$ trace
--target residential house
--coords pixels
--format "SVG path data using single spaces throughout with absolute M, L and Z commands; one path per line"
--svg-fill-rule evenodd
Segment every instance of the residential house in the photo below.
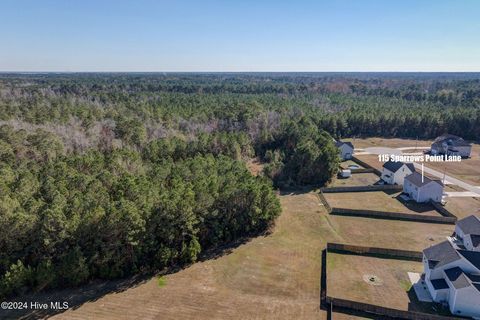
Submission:
M 350 142 L 343 142 L 339 140 L 340 141 L 336 141 L 336 146 L 339 150 L 341 159 L 344 160 L 346 160 L 351 159 L 353 154 L 354 148 L 353 144 Z
M 416 201 L 420 203 L 433 201 L 434 202 L 441 202 L 443 194 L 443 183 L 439 180 L 433 180 L 417 172 L 415 172 L 405 177 L 403 185 L 403 192 L 409 195 L 409 197 Z
M 412 174 L 415 170 L 413 163 L 405 163 L 401 162 L 387 161 L 383 166 L 382 174 L 381 175 L 381 179 L 387 183 L 392 185 L 395 184 L 399 185 L 403 185 L 404 181 L 404 178 L 408 175 Z
M 453 135 L 449 134 L 445 134 L 436 138 L 431 146 L 431 153 L 434 154 L 457 155 L 464 157 L 470 157 L 471 153 L 472 145 L 464 140 L 463 138 Z
M 470 216 L 457 222 L 454 235 L 446 240 L 423 251 L 424 277 L 429 292 L 435 302 L 447 304 L 452 314 L 462 316 L 480 318 L 480 251 L 471 249 L 471 245 L 465 240 L 480 236 L 480 221 L 478 217 L 474 216 Z

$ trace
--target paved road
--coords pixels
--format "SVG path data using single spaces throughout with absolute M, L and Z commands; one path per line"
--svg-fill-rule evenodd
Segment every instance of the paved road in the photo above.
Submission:
M 480 188 L 472 185 L 463 181 L 448 175 L 445 175 L 445 179 L 447 183 L 454 184 L 461 187 L 462 188 L 473 193 L 476 193 L 479 197 L 480 195 Z M 424 171 L 443 180 L 444 174 L 444 173 L 430 168 L 425 166 L 424 167 Z M 417 168 L 421 168 L 421 164 L 417 163 L 414 163 L 415 167 Z
M 403 154 L 402 150 L 421 149 L 427 149 L 424 147 L 409 147 L 399 148 L 377 147 L 370 147 L 363 149 L 363 152 L 355 153 L 355 155 L 368 154 L 394 154 L 398 155 Z M 458 186 L 480 197 L 480 188 L 448 175 L 445 175 L 445 184 L 453 184 Z M 424 165 L 424 172 L 436 177 L 443 181 L 444 177 L 444 173 L 430 168 Z M 421 164 L 415 162 L 414 165 L 416 168 L 421 169 Z

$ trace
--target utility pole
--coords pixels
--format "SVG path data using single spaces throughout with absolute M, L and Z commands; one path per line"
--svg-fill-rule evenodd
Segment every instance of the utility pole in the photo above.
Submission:
M 424 182 L 424 163 L 422 163 L 422 185 Z

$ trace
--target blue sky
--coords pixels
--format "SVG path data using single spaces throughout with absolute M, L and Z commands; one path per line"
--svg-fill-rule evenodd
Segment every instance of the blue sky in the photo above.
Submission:
M 250 0 L 199 1 L 95 0 L 1 0 L 0 5 L 0 71 L 285 71 L 480 71 L 480 0 L 318 0 L 314 1 Z

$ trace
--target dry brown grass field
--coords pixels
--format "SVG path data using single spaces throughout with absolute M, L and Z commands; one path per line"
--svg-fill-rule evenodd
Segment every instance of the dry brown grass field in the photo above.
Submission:
M 420 303 L 417 299 L 408 277 L 408 272 L 412 272 L 421 273 L 424 265 L 420 262 L 370 257 L 329 253 L 327 261 L 328 283 L 327 287 L 329 296 L 357 301 L 360 302 L 380 305 L 391 308 L 408 311 L 430 311 L 425 309 L 425 304 Z
M 358 186 L 371 185 L 375 183 L 379 180 L 378 176 L 372 173 L 355 173 L 357 174 L 352 174 L 350 178 L 339 178 L 337 177 L 333 178 L 331 182 L 329 183 L 327 187 L 333 187 L 354 186 Z

